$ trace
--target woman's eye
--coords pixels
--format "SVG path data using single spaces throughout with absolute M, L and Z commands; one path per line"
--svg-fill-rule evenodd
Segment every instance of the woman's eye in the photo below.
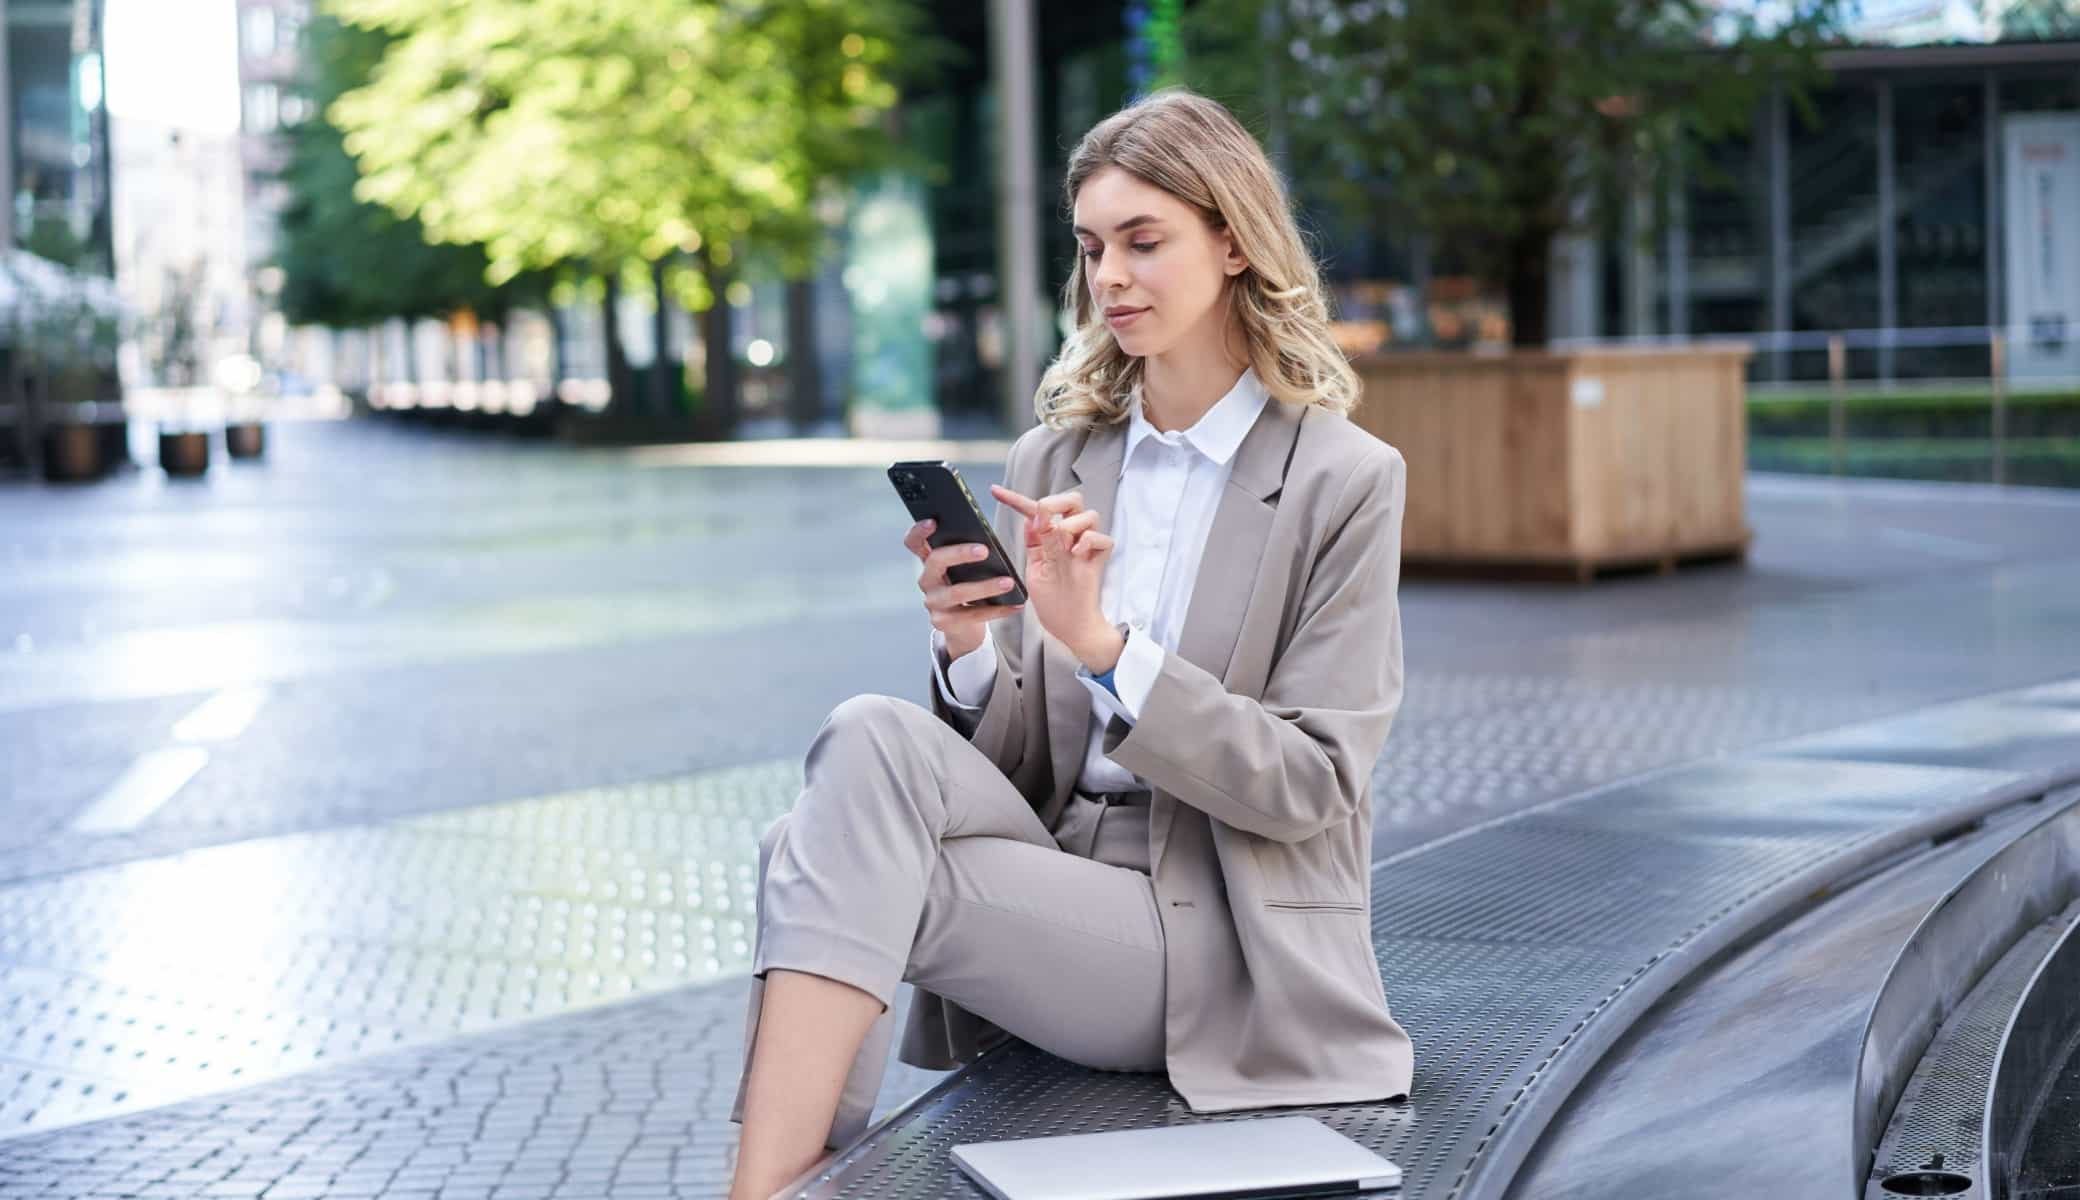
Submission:
M 1087 260 L 1097 257 L 1102 249 L 1098 247 L 1083 247 L 1081 251 L 1083 257 Z
M 1156 249 L 1158 244 L 1152 243 L 1134 243 L 1131 248 L 1138 252 L 1144 253 L 1151 252 Z

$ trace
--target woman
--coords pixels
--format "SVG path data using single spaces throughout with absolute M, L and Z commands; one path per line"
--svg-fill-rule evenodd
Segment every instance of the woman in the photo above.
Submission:
M 1348 423 L 1358 383 L 1330 337 L 1316 268 L 1298 236 L 1280 181 L 1255 140 L 1216 102 L 1174 89 L 1151 96 L 1095 126 L 1074 151 L 1065 185 L 1081 252 L 1065 293 L 1076 327 L 1037 391 L 1039 425 L 1013 444 L 996 498 L 999 539 L 1025 548 L 1025 606 L 979 605 L 1005 582 L 947 583 L 971 547 L 927 547 L 928 524 L 908 533 L 934 634 L 933 710 L 879 696 L 853 697 L 835 710 L 811 743 L 799 802 L 765 833 L 746 1065 L 732 1117 L 743 1125 L 733 1197 L 764 1197 L 862 1132 L 880 1083 L 899 981 L 918 987 L 900 1055 L 913 1066 L 951 1068 L 1011 1035 L 1093 1069 L 1163 1071 L 1193 1111 L 1384 1100 L 1409 1090 L 1411 1042 L 1389 1014 L 1370 938 L 1370 775 L 1402 696 L 1402 658 L 1397 589 L 1404 469 L 1400 454 Z

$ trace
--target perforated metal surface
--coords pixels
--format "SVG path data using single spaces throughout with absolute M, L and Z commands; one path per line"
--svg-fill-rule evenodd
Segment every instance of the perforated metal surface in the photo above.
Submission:
M 1997 766 L 2018 771 L 2053 768 L 2080 761 L 2080 710 L 2058 706 L 2056 693 L 2021 694 L 1999 700 L 1950 705 L 1801 738 L 1775 748 L 1778 753 L 1824 758 L 1962 766 Z
M 1984 1115 L 1993 1066 L 2004 1030 L 2034 970 L 2080 910 L 2070 909 L 2026 931 L 1980 980 L 1938 1032 L 1906 1086 L 1875 1157 L 1878 1177 L 1923 1166 L 1939 1152 L 1949 1169 L 1967 1173 L 1980 1148 Z
M 1389 1002 L 1416 1042 L 1418 1075 L 1407 1103 L 1301 1109 L 1403 1166 L 1405 1195 L 1425 1198 L 1463 1195 L 1497 1133 L 1517 1117 L 1527 1096 L 1614 1003 L 1683 946 L 1790 879 L 1812 877 L 1874 837 L 1943 811 L 2014 778 L 1997 771 L 1760 756 L 1687 768 L 1589 795 L 1389 860 L 1375 874 L 1374 936 Z M 962 1142 L 1247 1117 L 1252 1113 L 1193 1116 L 1160 1076 L 1121 1076 L 1088 1071 L 1019 1045 L 993 1053 L 848 1153 L 802 1193 L 813 1197 L 981 1196 L 950 1162 L 947 1149 Z
M 1618 682 L 1502 672 L 1469 673 L 1417 666 L 1410 671 L 1407 699 L 1375 772 L 1376 844 L 1382 853 L 1398 851 L 1475 820 L 1576 792 L 1602 782 L 1883 713 L 1888 706 L 1870 696 L 1659 682 Z

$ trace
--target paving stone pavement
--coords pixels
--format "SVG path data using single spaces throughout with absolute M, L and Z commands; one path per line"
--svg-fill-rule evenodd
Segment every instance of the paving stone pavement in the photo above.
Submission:
M 192 488 L 143 472 L 84 489 L 0 486 L 0 1090 L 0 1195 L 720 1195 L 735 1140 L 726 1115 L 741 1051 L 745 909 L 758 828 L 792 801 L 802 748 L 825 712 L 858 690 L 924 699 L 924 629 L 894 501 L 874 468 L 719 467 L 367 422 L 283 428 L 256 470 L 219 468 Z M 2080 670 L 2080 648 L 2013 636 L 2071 608 L 2080 496 L 1759 479 L 1749 489 L 1758 547 L 1750 564 L 1578 587 L 1406 580 L 1403 592 L 1410 672 L 1406 705 L 1375 777 L 1379 855 L 1596 783 L 1800 732 Z M 85 819 L 138 801 L 121 782 L 199 756 L 193 776 L 133 822 Z M 892 1071 L 884 1109 L 934 1077 Z M 228 707 L 246 720 L 197 734 Z

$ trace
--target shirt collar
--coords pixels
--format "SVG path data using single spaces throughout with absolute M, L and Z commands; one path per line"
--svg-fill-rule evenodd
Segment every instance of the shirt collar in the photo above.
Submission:
M 1247 368 L 1229 391 L 1192 426 L 1181 432 L 1181 440 L 1217 464 L 1226 464 L 1239 447 L 1270 397 L 1252 368 Z M 1132 392 L 1131 412 L 1122 459 L 1122 472 L 1142 439 L 1161 436 L 1144 414 L 1139 385 Z

